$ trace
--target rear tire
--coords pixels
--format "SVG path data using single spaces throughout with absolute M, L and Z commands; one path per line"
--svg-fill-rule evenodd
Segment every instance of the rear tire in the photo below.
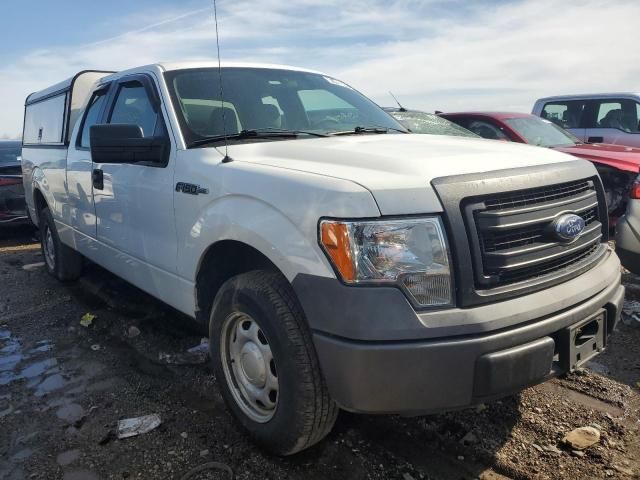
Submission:
M 82 272 L 82 256 L 74 250 L 61 242 L 52 216 L 48 206 L 41 210 L 39 218 L 39 228 L 42 254 L 47 272 L 61 281 L 70 281 L 78 279 Z
M 321 440 L 331 431 L 338 413 L 338 407 L 330 397 L 320 370 L 316 354 L 304 315 L 288 282 L 279 274 L 266 271 L 252 271 L 232 278 L 223 285 L 215 298 L 210 319 L 210 340 L 211 356 L 217 379 L 225 401 L 235 418 L 254 440 L 264 448 L 278 455 L 290 455 L 310 447 Z

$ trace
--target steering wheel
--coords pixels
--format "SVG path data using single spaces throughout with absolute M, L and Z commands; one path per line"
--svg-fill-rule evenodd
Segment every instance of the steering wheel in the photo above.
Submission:
M 314 125 L 314 128 L 323 129 L 330 129 L 340 124 L 339 120 L 333 117 L 325 117 L 324 119 Z

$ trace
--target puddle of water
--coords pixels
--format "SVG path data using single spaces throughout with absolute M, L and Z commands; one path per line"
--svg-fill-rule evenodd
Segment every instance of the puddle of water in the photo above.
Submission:
M 13 406 L 9 405 L 5 410 L 0 411 L 0 418 L 2 418 L 12 413 L 13 413 L 14 409 Z
M 112 377 L 114 378 L 109 378 L 104 380 L 98 381 L 88 385 L 86 388 L 86 392 L 96 392 L 108 390 L 112 390 L 119 384 L 121 380 L 116 377 Z
M 57 417 L 65 421 L 70 424 L 74 424 L 80 420 L 85 416 L 85 410 L 79 405 L 74 403 L 70 403 L 59 408 L 56 413 Z
M 0 348 L 0 354 L 9 354 L 14 353 L 20 350 L 21 345 L 17 342 L 13 343 L 11 343 L 7 345 L 2 348 Z
M 39 397 L 60 389 L 66 385 L 66 381 L 61 374 L 57 373 L 48 377 L 40 383 L 36 387 L 35 395 Z
M 46 341 L 40 341 L 35 343 L 37 344 L 35 345 L 39 345 L 33 348 L 27 353 L 32 354 L 43 352 L 45 352 L 51 350 L 53 346 L 48 340 L 44 340 Z
M 72 463 L 77 460 L 80 456 L 80 450 L 75 449 L 60 453 L 57 457 L 56 462 L 61 466 L 66 466 Z
M 58 362 L 55 358 L 49 358 L 44 360 L 36 362 L 26 367 L 22 370 L 18 376 L 18 378 L 28 378 L 28 379 L 45 374 L 53 367 L 57 366 Z
M 13 336 L 9 330 L 0 330 L 0 385 L 7 385 L 15 381 L 23 379 L 33 379 L 48 374 L 57 373 L 57 360 L 53 358 L 38 360 L 33 363 L 23 365 L 33 355 L 51 350 L 53 344 L 48 340 L 44 340 L 37 342 L 35 347 L 30 350 L 28 354 L 24 354 L 22 343 L 19 339 Z M 28 383 L 32 386 L 35 385 L 32 381 Z
M 78 470 L 74 471 L 64 472 L 63 480 L 99 480 L 99 476 L 92 472 L 88 470 Z
M 29 448 L 25 448 L 25 449 L 19 451 L 13 455 L 11 456 L 11 460 L 15 462 L 19 462 L 24 460 L 28 458 L 33 454 L 33 450 Z
M 13 353 L 15 354 L 5 355 L 0 358 L 0 372 L 8 371 L 13 370 L 16 365 L 22 360 L 22 355 L 19 353 Z

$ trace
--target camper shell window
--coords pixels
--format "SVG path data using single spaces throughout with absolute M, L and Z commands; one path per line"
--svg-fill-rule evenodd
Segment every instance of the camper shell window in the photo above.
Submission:
M 64 142 L 63 135 L 66 116 L 67 92 L 63 92 L 26 106 L 23 139 L 23 144 L 42 144 L 59 145 Z
M 69 140 L 74 127 L 81 114 L 90 93 L 101 79 L 114 72 L 96 71 L 82 71 L 75 76 L 39 92 L 31 94 L 26 98 L 23 137 L 23 144 L 30 146 L 65 146 L 69 144 Z

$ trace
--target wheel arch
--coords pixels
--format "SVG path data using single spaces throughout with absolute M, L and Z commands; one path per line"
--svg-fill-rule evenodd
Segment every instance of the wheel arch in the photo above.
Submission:
M 39 187 L 34 188 L 33 197 L 34 208 L 35 212 L 32 219 L 33 223 L 37 226 L 39 226 L 40 220 L 40 213 L 44 208 L 48 206 L 47 200 Z
M 221 240 L 208 247 L 202 256 L 197 272 L 195 293 L 196 307 L 195 315 L 198 322 L 204 325 L 208 324 L 210 311 L 215 297 L 220 288 L 226 281 L 234 276 L 254 270 L 266 270 L 276 272 L 286 279 L 285 275 L 271 259 L 254 247 L 246 243 L 236 240 Z

